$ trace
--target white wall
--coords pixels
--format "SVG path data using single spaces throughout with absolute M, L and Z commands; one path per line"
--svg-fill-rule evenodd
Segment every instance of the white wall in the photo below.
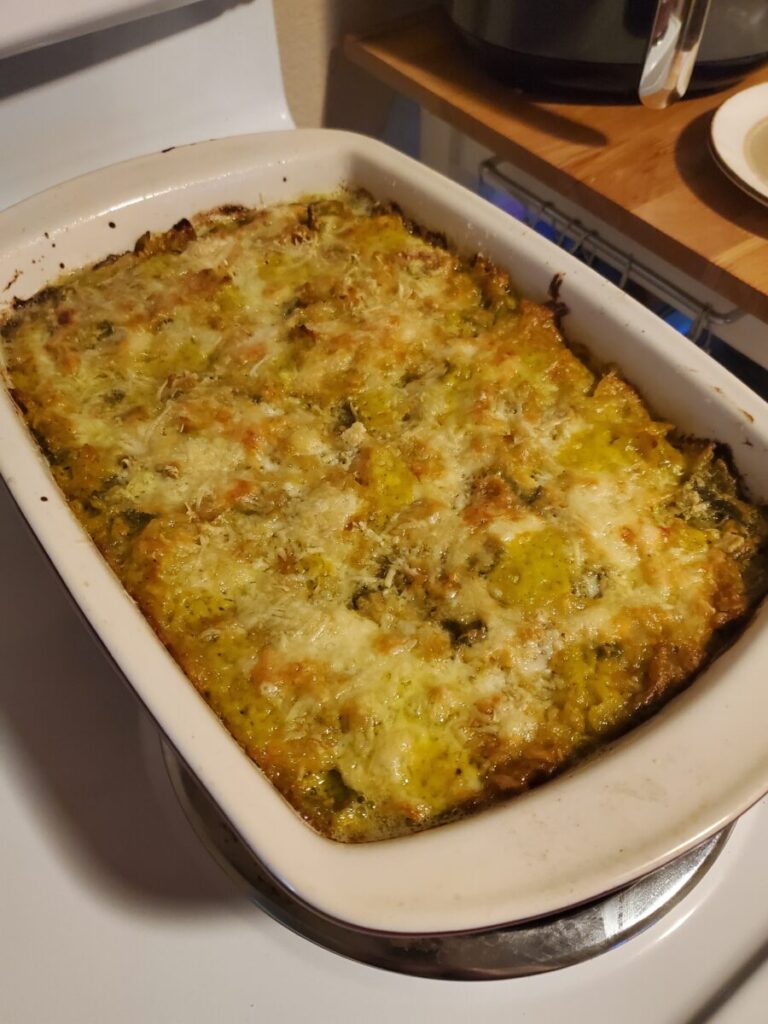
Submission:
M 392 95 L 390 90 L 347 61 L 339 51 L 340 41 L 347 32 L 371 32 L 403 15 L 434 5 L 435 0 L 293 0 L 273 0 L 287 97 L 296 125 L 304 127 L 325 125 L 376 134 L 381 132 Z

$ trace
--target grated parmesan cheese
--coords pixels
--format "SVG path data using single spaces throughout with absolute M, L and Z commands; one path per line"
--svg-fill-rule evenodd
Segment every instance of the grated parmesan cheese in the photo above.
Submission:
M 72 274 L 15 310 L 2 326 L 4 353 L 15 396 L 49 456 L 56 479 L 87 529 L 191 680 L 260 767 L 310 824 L 337 840 L 360 841 L 399 835 L 446 821 L 543 780 L 634 722 L 639 714 L 689 681 L 718 646 L 721 627 L 746 614 L 766 590 L 766 512 L 747 503 L 715 445 L 676 439 L 669 425 L 654 421 L 633 389 L 615 373 L 596 374 L 564 344 L 550 309 L 517 298 L 506 274 L 481 259 L 467 260 L 363 193 L 346 192 L 262 209 L 212 211 L 138 243 L 136 251 Z

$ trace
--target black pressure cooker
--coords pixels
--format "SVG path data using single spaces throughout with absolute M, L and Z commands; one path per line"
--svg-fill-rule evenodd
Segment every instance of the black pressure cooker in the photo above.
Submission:
M 768 0 L 450 0 L 450 15 L 489 71 L 523 87 L 571 93 L 583 92 L 638 96 L 646 106 L 661 107 L 689 92 L 725 87 L 768 60 Z

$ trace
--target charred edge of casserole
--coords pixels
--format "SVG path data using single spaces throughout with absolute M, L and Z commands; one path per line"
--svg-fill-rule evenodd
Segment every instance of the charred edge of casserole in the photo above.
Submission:
M 562 328 L 562 321 L 570 312 L 569 306 L 560 297 L 560 295 L 565 276 L 563 273 L 558 273 L 553 276 L 548 288 L 549 301 L 545 304 L 552 312 L 555 325 L 560 331 Z
M 0 338 L 3 338 L 6 342 L 10 342 L 15 331 L 18 330 L 22 323 L 21 318 L 13 313 L 8 311 L 5 313 L 0 312 Z M 14 302 L 10 309 L 16 311 L 21 307 Z
M 226 216 L 231 216 L 233 217 L 252 212 L 247 207 L 241 204 L 227 203 L 215 208 L 213 212 Z
M 12 310 L 19 310 L 29 307 L 42 306 L 50 302 L 57 302 L 67 294 L 66 285 L 53 285 L 46 286 L 31 296 L 26 299 L 21 299 L 15 296 L 12 302 Z M 1 317 L 0 322 L 2 325 L 0 332 L 4 334 L 7 325 L 9 321 Z
M 28 408 L 23 394 L 20 390 L 9 385 L 7 388 L 9 394 L 13 402 L 17 409 L 22 415 L 26 423 L 26 415 L 28 412 Z M 42 446 L 38 438 L 36 438 L 38 445 Z
M 160 253 L 182 253 L 190 243 L 196 240 L 197 234 L 191 222 L 186 218 L 182 218 L 166 232 L 154 233 L 147 231 L 140 236 L 134 244 L 133 253 L 137 255 L 154 255 Z
M 758 501 L 750 494 L 742 474 L 737 464 L 731 445 L 713 438 L 704 438 L 686 433 L 673 431 L 671 437 L 682 445 L 708 444 L 713 446 L 713 457 L 720 460 L 724 463 L 729 474 L 736 487 L 736 496 L 739 500 L 752 505 L 758 509 L 768 510 L 768 502 L 763 503 Z

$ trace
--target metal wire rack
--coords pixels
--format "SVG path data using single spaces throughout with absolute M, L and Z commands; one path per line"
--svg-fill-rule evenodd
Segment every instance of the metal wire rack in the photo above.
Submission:
M 576 218 L 563 213 L 553 202 L 543 199 L 510 177 L 501 167 L 503 160 L 493 157 L 480 163 L 480 181 L 510 196 L 520 204 L 524 220 L 532 227 L 540 227 L 543 222 L 552 229 L 554 242 L 592 267 L 596 260 L 614 270 L 617 285 L 625 291 L 633 285 L 642 289 L 660 303 L 689 317 L 690 325 L 684 333 L 702 347 L 707 348 L 714 327 L 732 324 L 745 315 L 740 309 L 718 310 L 700 301 L 662 276 L 651 268 L 606 240 L 596 230 L 586 227 Z

